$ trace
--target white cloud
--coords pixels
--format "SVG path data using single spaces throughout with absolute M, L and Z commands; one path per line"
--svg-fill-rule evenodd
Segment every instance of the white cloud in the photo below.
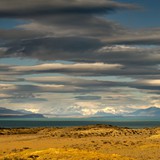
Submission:
M 101 49 L 98 50 L 98 52 L 103 53 L 118 52 L 125 52 L 130 51 L 128 52 L 132 51 L 147 50 L 138 46 L 126 45 L 109 45 L 111 46 L 106 46 L 101 48 Z
M 34 113 L 38 113 L 39 111 L 39 109 L 32 107 L 31 108 L 27 108 L 23 110 L 29 111 Z
M 123 65 L 119 64 L 113 64 L 97 63 L 84 63 L 68 64 L 53 63 L 51 64 L 44 64 L 32 66 L 17 66 L 9 67 L 15 71 L 20 72 L 38 71 L 53 70 L 63 70 L 67 69 L 65 70 L 84 71 L 89 70 L 93 71 L 104 70 L 111 70 L 118 69 L 123 67 Z
M 160 79 L 155 79 L 147 80 L 148 79 L 144 80 L 137 81 L 137 83 L 142 83 L 154 86 L 160 86 Z

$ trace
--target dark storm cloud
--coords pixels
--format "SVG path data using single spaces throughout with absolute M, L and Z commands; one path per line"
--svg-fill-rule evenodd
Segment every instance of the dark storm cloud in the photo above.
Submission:
M 103 61 L 107 63 L 117 63 L 125 65 L 129 67 L 130 66 L 136 67 L 140 66 L 144 66 L 156 65 L 160 64 L 160 48 L 158 47 L 151 47 L 151 48 L 146 46 L 124 45 L 109 45 L 102 48 L 98 51 L 99 59 L 100 61 Z M 103 60 L 100 60 L 101 57 L 102 58 L 103 56 Z M 96 54 L 97 53 L 93 54 L 96 55 Z M 97 58 L 98 60 L 98 57 Z
M 80 62 L 93 62 L 116 63 L 126 65 L 142 66 L 143 65 L 155 65 L 160 63 L 159 50 L 154 48 L 149 50 L 144 47 L 144 49 L 135 49 L 121 50 L 121 48 L 116 52 L 109 47 L 116 48 L 113 44 L 144 44 L 144 42 L 147 44 L 159 44 L 159 29 L 155 29 L 138 31 L 133 31 L 133 33 L 129 30 L 113 22 L 107 20 L 99 16 L 98 17 L 90 13 L 98 13 L 110 10 L 125 9 L 125 8 L 132 9 L 136 6 L 126 4 L 102 0 L 99 4 L 95 1 L 69 1 L 65 0 L 57 1 L 32 1 L 32 3 L 18 0 L 16 1 L 2 1 L 1 4 L 0 10 L 8 12 L 25 12 L 29 14 L 32 13 L 29 18 L 34 19 L 27 24 L 22 25 L 23 30 L 0 30 L 0 38 L 3 43 L 1 46 L 7 49 L 0 54 L 0 58 L 7 57 L 22 57 L 33 58 L 43 60 L 62 60 Z M 100 50 L 107 46 L 110 44 L 106 51 L 100 52 Z M 47 13 L 39 12 L 40 10 L 44 11 L 46 7 Z M 64 11 L 70 14 L 59 14 L 64 12 Z M 52 8 L 53 12 L 50 12 L 49 8 Z M 48 14 L 44 18 L 42 14 Z M 88 12 L 84 11 L 88 8 Z M 26 17 L 22 13 L 21 16 Z M 39 18 L 38 14 L 42 15 Z M 77 8 L 81 9 L 76 11 Z M 75 14 L 72 14 L 74 10 Z M 57 11 L 57 14 L 53 13 Z
M 25 1 L 17 0 L 11 0 L 13 1 L 7 0 L 1 0 L 0 3 L 0 17 L 9 17 L 28 18 L 46 16 L 57 14 L 87 14 L 104 13 L 108 12 L 113 11 L 116 9 L 129 9 L 138 8 L 134 5 L 128 4 L 115 2 L 108 0 L 101 0 L 98 4 L 96 0 L 79 0 L 81 1 L 75 0 L 41 0 L 37 1 L 29 0 Z
M 0 84 L 0 88 L 1 90 L 0 92 L 4 94 L 16 94 L 18 93 L 24 95 L 22 94 L 30 93 L 34 94 L 39 93 L 86 93 L 97 92 L 103 90 L 105 90 L 97 87 L 95 88 L 91 88 L 89 89 L 91 90 L 87 90 L 90 88 L 84 88 L 82 86 L 82 88 L 72 85 L 13 85 L 15 86 L 4 84 Z
M 156 66 L 125 66 L 120 64 L 116 64 L 96 63 L 78 63 L 70 64 L 54 63 L 50 63 L 48 64 L 44 64 L 29 66 L 10 66 L 2 69 L 2 71 L 0 68 L 1 73 L 3 76 L 20 75 L 40 74 L 49 73 L 58 73 L 67 75 L 82 76 L 127 76 L 135 78 L 138 76 L 144 76 L 144 79 L 146 76 L 146 78 L 152 75 L 154 76 L 158 76 L 159 75 L 159 71 L 158 66 L 154 65 Z
M 118 87 L 125 87 L 141 89 L 152 90 L 160 90 L 160 81 L 158 80 L 151 80 L 153 79 L 147 80 L 140 80 L 129 82 L 123 82 L 109 81 L 91 80 L 81 79 L 77 78 L 63 77 L 32 77 L 34 78 L 29 78 L 25 80 L 36 83 L 47 84 L 65 85 L 74 86 L 91 89 L 94 88 L 100 88 L 103 92 L 103 89 L 107 88 Z M 83 99 L 83 96 L 82 97 Z
M 28 0 L 24 1 L 20 0 L 0 0 L 0 18 L 8 18 L 7 21 L 17 19 L 24 22 L 11 29 L 0 29 L 0 58 L 8 58 L 14 57 L 13 62 L 20 65 L 10 65 L 0 64 L 0 99 L 6 106 L 9 104 L 20 105 L 17 103 L 26 104 L 30 104 L 32 108 L 38 103 L 37 108 L 42 108 L 44 112 L 48 113 L 69 114 L 73 115 L 77 111 L 80 113 L 90 114 L 90 110 L 98 108 L 99 110 L 109 106 L 125 110 L 125 107 L 134 105 L 133 107 L 155 104 L 159 103 L 158 99 L 150 99 L 149 96 L 159 96 L 160 92 L 159 72 L 160 70 L 160 28 L 138 29 L 130 29 L 108 19 L 107 15 L 120 10 L 134 10 L 138 8 L 136 5 L 105 0 Z M 44 60 L 31 62 L 26 61 L 22 64 L 25 58 Z M 80 109 L 75 111 L 74 107 L 77 103 Z M 16 61 L 17 56 L 22 58 L 22 62 Z M 54 60 L 64 60 L 63 64 Z M 12 63 L 6 59 L 3 62 Z M 47 75 L 46 74 L 54 77 L 44 77 Z M 76 76 L 81 76 L 81 78 L 76 78 Z
M 104 59 L 104 58 L 97 59 L 100 57 L 99 56 L 96 51 L 107 44 L 101 41 L 100 36 L 104 36 L 110 37 L 124 33 L 123 27 L 112 22 L 107 21 L 93 16 L 80 16 L 72 15 L 67 18 L 63 16 L 55 20 L 52 16 L 53 20 L 46 20 L 53 24 L 48 24 L 43 26 L 39 25 L 37 26 L 31 25 L 31 29 L 27 27 L 22 30 L 0 30 L 0 46 L 7 49 L 0 55 L 0 57 L 25 57 L 38 59 L 43 60 L 60 60 L 85 61 L 100 61 Z
M 160 37 L 159 39 L 160 33 L 160 28 L 158 27 L 156 28 L 151 28 L 147 29 L 145 28 L 137 30 L 131 30 L 127 32 L 125 33 L 127 34 L 120 36 L 122 37 L 110 38 L 111 39 L 104 38 L 104 42 L 105 40 L 109 45 L 109 43 L 112 44 L 117 44 L 134 45 L 159 45 L 160 43 Z
M 73 98 L 76 98 L 74 99 L 81 100 L 88 101 L 101 100 L 101 96 L 77 96 Z
M 11 56 L 35 58 L 46 60 L 52 59 L 53 60 L 68 60 L 79 61 L 104 62 L 117 63 L 122 62 L 120 63 L 136 64 L 137 56 L 142 56 L 138 58 L 140 64 L 144 63 L 148 64 L 157 59 L 150 60 L 148 63 L 145 60 L 141 61 L 143 55 L 132 56 L 132 58 L 128 59 L 133 53 L 127 54 L 129 52 L 119 55 L 124 60 L 119 60 L 118 57 L 117 53 L 106 55 L 105 53 L 97 54 L 97 50 L 108 44 L 155 44 L 159 44 L 159 30 L 157 29 L 137 31 L 135 33 L 123 27 L 113 22 L 107 20 L 101 17 L 97 17 L 96 13 L 102 13 L 109 11 L 115 11 L 118 9 L 133 9 L 137 7 L 134 5 L 115 2 L 106 0 L 102 0 L 99 2 L 92 0 L 71 1 L 65 0 L 56 0 L 52 1 L 48 0 L 30 1 L 32 0 L 25 1 L 15 0 L 11 1 L 7 0 L 0 2 L 0 16 L 11 16 L 25 18 L 27 17 L 33 20 L 23 26 L 25 30 L 0 30 L 0 39 L 5 42 L 5 47 L 8 48 L 7 52 L 1 54 L 1 57 L 13 57 Z M 37 26 L 34 28 L 35 23 Z M 6 42 L 7 39 L 10 42 Z M 49 38 L 45 37 L 52 36 Z
M 118 64 L 113 64 L 95 63 L 77 63 L 75 64 L 67 64 L 69 65 L 61 64 L 57 64 L 55 65 L 53 64 L 39 65 L 31 67 L 23 66 L 25 67 L 20 67 L 16 66 L 11 68 L 11 72 L 13 69 L 13 72 L 21 74 L 31 74 L 50 73 L 58 73 L 80 76 L 88 76 L 86 75 L 93 76 L 98 76 L 113 75 L 117 76 L 118 75 L 126 76 L 133 75 L 159 75 L 159 71 L 156 66 L 154 67 L 143 67 L 136 66 L 138 67 L 126 67 L 122 65 Z
M 10 103 L 24 103 L 30 101 L 31 103 L 38 102 L 47 102 L 47 99 L 43 98 L 39 98 L 31 97 L 33 98 L 27 97 L 23 98 L 19 97 L 20 98 L 11 97 L 13 98 L 8 99 Z
M 133 45 L 160 45 L 160 37 L 159 39 L 160 32 L 157 36 L 153 37 L 152 38 L 152 34 L 151 36 L 141 37 L 137 36 L 139 37 L 136 36 L 136 37 L 129 36 L 131 37 L 123 37 L 120 39 L 118 38 L 114 40 L 111 40 L 107 41 L 107 40 L 105 41 L 109 44 L 118 44 Z
M 122 64 L 128 66 L 139 66 L 156 65 L 160 64 L 160 48 L 146 48 L 141 47 L 137 48 L 133 46 L 117 45 L 111 45 L 105 46 L 105 43 L 99 40 L 94 38 L 72 37 L 47 37 L 45 38 L 41 38 L 24 40 L 13 42 L 8 43 L 3 47 L 9 47 L 5 52 L 0 55 L 2 59 L 2 57 L 22 57 L 38 59 L 43 60 L 61 60 L 79 62 L 94 62 L 115 63 Z
M 32 103 L 37 102 L 47 102 L 47 99 L 43 98 L 40 98 L 29 92 L 30 93 L 26 92 L 21 92 L 21 90 L 18 90 L 14 92 L 15 91 L 10 90 L 10 92 L 7 91 L 6 94 L 1 94 L 0 92 L 0 100 L 4 100 L 9 102 L 10 103 L 16 103 L 16 104 L 20 103 L 24 103 L 28 102 L 28 101 Z
M 10 1 L 6 0 L 0 2 L 0 17 L 7 17 L 26 18 L 32 20 L 27 24 L 20 26 L 24 29 L 0 30 L 0 42 L 2 50 L 1 51 L 0 57 L 22 57 L 33 58 L 43 60 L 61 60 L 77 62 L 84 62 L 71 65 L 59 64 L 52 65 L 52 64 L 29 66 L 1 66 L 0 72 L 5 75 L 22 75 L 48 73 L 59 73 L 77 76 L 106 76 L 110 75 L 131 76 L 139 76 L 143 75 L 148 76 L 157 76 L 159 73 L 158 65 L 160 62 L 159 48 L 136 47 L 135 44 L 141 45 L 144 44 L 159 44 L 159 37 L 160 33 L 159 29 L 155 29 L 138 31 L 134 31 L 131 34 L 131 30 L 125 28 L 115 23 L 102 18 L 100 14 L 106 13 L 111 11 L 115 11 L 118 9 L 131 9 L 136 8 L 135 6 L 126 4 L 102 0 L 100 4 L 95 1 L 86 0 L 88 1 L 72 1 L 69 6 L 67 0 L 53 1 L 46 1 L 42 0 L 38 1 L 22 1 L 18 0 Z M 134 86 L 130 84 L 129 86 L 134 88 L 138 87 L 144 89 L 143 85 L 138 86 L 138 84 Z M 27 86 L 28 92 L 32 90 L 32 86 Z M 118 84 L 109 82 L 110 87 Z M 38 91 L 39 87 L 34 86 L 34 89 Z M 3 78 L 3 80 L 9 81 L 9 78 Z M 121 83 L 118 86 L 127 86 Z M 99 13 L 99 17 L 95 15 Z M 88 84 L 88 86 L 93 86 Z M 22 85 L 21 88 L 23 90 Z
M 140 80 L 129 82 L 123 82 L 109 81 L 91 80 L 81 79 L 77 78 L 63 77 L 32 77 L 34 78 L 30 78 L 26 79 L 26 81 L 43 84 L 50 84 L 70 86 L 80 87 L 81 89 L 85 89 L 89 91 L 98 92 L 100 91 L 104 92 L 111 89 L 116 88 L 125 88 L 125 87 L 137 89 L 144 90 L 155 91 L 159 92 L 160 88 L 160 81 L 158 80 Z M 93 100 L 96 100 L 97 97 L 84 96 L 76 97 L 75 98 L 83 100 L 89 100 L 89 98 Z
M 79 0 L 81 1 L 74 0 L 70 1 L 66 0 L 56 0 L 52 1 L 48 0 L 31 1 L 31 0 L 26 1 L 14 0 L 12 1 L 7 0 L 3 1 L 0 1 L 0 17 L 28 18 L 28 24 L 21 25 L 21 30 L 16 29 L 10 30 L 0 30 L 0 43 L 1 47 L 6 47 L 7 51 L 0 55 L 0 57 L 24 57 L 35 58 L 45 60 L 51 59 L 54 60 L 64 60 L 83 61 L 85 58 L 87 62 L 93 56 L 90 52 L 94 52 L 105 44 L 100 40 L 100 36 L 104 36 L 111 37 L 117 35 L 123 34 L 125 31 L 123 27 L 113 22 L 107 20 L 101 17 L 97 17 L 96 14 L 101 14 L 105 13 L 119 9 L 134 9 L 138 7 L 136 5 L 115 2 L 106 0 L 102 0 L 98 3 L 94 0 Z M 78 60 L 75 58 L 78 57 Z M 88 57 L 85 55 L 89 55 Z
M 160 88 L 160 83 L 159 81 L 151 80 L 144 81 L 122 82 L 109 81 L 91 80 L 79 79 L 73 78 L 67 79 L 63 78 L 59 81 L 53 78 L 53 79 L 49 81 L 45 80 L 43 81 L 41 77 L 40 78 L 36 77 L 38 78 L 32 78 L 35 80 L 29 80 L 35 83 L 37 82 L 39 84 L 25 85 L 20 85 L 4 84 L 0 84 L 0 93 L 12 95 L 15 97 L 19 96 L 18 97 L 18 98 L 26 96 L 26 95 L 30 97 L 30 94 L 41 93 L 84 93 L 89 93 L 104 92 L 102 93 L 108 92 L 112 92 L 113 94 L 113 88 L 123 88 L 121 89 L 127 88 L 131 88 L 138 89 L 143 91 L 145 90 L 151 92 L 156 92 L 158 95 Z M 82 96 L 78 97 L 76 96 L 75 98 L 80 100 L 96 100 L 100 99 L 100 97 L 88 96 L 89 97 Z M 118 94 L 117 90 L 116 91 Z
M 40 77 L 34 77 L 30 78 L 26 78 L 26 81 L 31 82 L 42 84 L 50 84 L 61 85 L 72 86 L 81 87 L 85 89 L 86 88 L 99 88 L 99 86 L 102 90 L 106 85 L 106 87 L 119 86 L 125 86 L 123 85 L 125 84 L 116 82 L 108 81 L 91 80 L 90 80 L 79 78 L 63 77 L 42 77 L 44 78 Z
M 78 1 L 74 0 L 70 1 L 66 0 L 56 0 L 52 1 L 48 0 L 41 0 L 37 1 L 29 0 L 28 1 L 14 0 L 12 1 L 7 0 L 3 1 L 0 1 L 0 16 L 5 18 L 5 13 L 2 14 L 1 12 L 6 12 L 6 16 L 11 17 L 16 15 L 21 17 L 22 19 L 28 17 L 29 19 L 28 24 L 21 25 L 23 30 L 14 29 L 16 30 L 0 30 L 0 38 L 3 40 L 9 39 L 7 40 L 17 39 L 17 42 L 18 43 L 22 43 L 18 41 L 24 39 L 31 38 L 33 39 L 30 43 L 34 44 L 35 37 L 37 40 L 37 32 L 38 30 L 41 37 L 41 33 L 45 33 L 44 37 L 49 35 L 52 36 L 54 35 L 62 37 L 69 36 L 82 36 L 93 37 L 102 35 L 111 36 L 119 34 L 123 32 L 124 28 L 117 24 L 102 18 L 95 15 L 96 13 L 100 13 L 106 11 L 106 12 L 112 10 L 114 11 L 118 9 L 124 9 L 128 8 L 132 9 L 136 6 L 133 5 L 114 2 L 106 0 L 102 0 L 99 2 L 92 0 L 85 0 Z M 8 47 L 12 47 L 12 44 L 8 44 Z
M 55 60 L 75 60 L 76 55 L 79 56 L 79 60 L 80 59 L 87 56 L 87 54 L 92 54 L 95 50 L 100 49 L 103 45 L 103 43 L 96 39 L 87 38 L 79 37 L 49 37 L 47 38 L 41 38 L 29 40 L 24 40 L 20 41 L 12 42 L 9 44 L 10 48 L 6 51 L 6 56 L 14 56 L 25 57 L 36 58 L 46 60 L 50 59 Z
M 0 93 L 0 100 L 8 100 L 12 103 L 20 103 L 29 101 L 33 102 L 37 102 L 35 101 L 40 102 L 38 101 L 44 102 L 48 100 L 44 98 L 39 98 L 35 96 L 31 93 L 26 93 L 28 92 L 24 93 L 23 94 L 20 90 L 20 93 L 16 93 L 12 92 L 11 93 L 3 94 L 1 95 Z
M 101 17 L 102 16 L 89 15 L 83 14 L 85 15 L 78 15 L 72 14 L 74 15 L 55 15 L 51 17 L 37 19 L 31 23 L 29 24 L 19 26 L 19 28 L 27 29 L 32 30 L 36 30 L 36 28 L 40 28 L 38 30 L 42 31 L 46 33 L 51 33 L 58 36 L 68 36 L 72 35 L 83 36 L 94 37 L 98 37 L 102 36 L 109 37 L 125 34 L 126 30 L 124 27 L 116 23 Z
M 4 41 L 5 40 L 17 40 L 28 39 L 33 40 L 43 36 L 43 38 L 48 37 L 69 37 L 73 36 L 81 38 L 82 36 L 91 38 L 96 38 L 100 40 L 100 36 L 105 36 L 110 37 L 125 34 L 126 30 L 124 27 L 114 22 L 110 21 L 107 20 L 103 18 L 90 15 L 75 15 L 63 16 L 57 15 L 50 17 L 37 19 L 33 21 L 30 21 L 26 24 L 18 26 L 17 27 L 16 29 L 6 30 L 0 30 L 0 36 L 1 34 L 0 40 Z
M 4 40 L 5 42 L 10 41 L 17 41 L 17 42 L 22 40 L 24 39 L 28 40 L 26 39 L 33 39 L 37 37 L 37 38 L 41 36 L 43 36 L 45 35 L 39 32 L 36 32 L 24 30 L 10 29 L 12 30 L 4 30 L 0 29 L 0 40 L 2 41 Z

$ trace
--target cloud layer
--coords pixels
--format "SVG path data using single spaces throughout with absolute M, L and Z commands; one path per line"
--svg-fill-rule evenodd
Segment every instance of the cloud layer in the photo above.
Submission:
M 114 21 L 108 19 L 108 15 L 114 13 L 118 14 L 122 11 L 133 11 L 137 12 L 142 11 L 143 7 L 133 3 L 126 3 L 110 0 L 51 0 L 41 0 L 37 1 L 29 0 L 25 1 L 17 0 L 0 0 L 0 18 L 24 21 L 24 23 L 15 26 L 9 29 L 0 28 L 0 89 L 0 102 L 7 107 L 11 107 L 20 108 L 22 104 L 26 104 L 26 108 L 39 110 L 41 112 L 59 114 L 63 112 L 63 115 L 68 114 L 91 114 L 99 111 L 124 112 L 138 107 L 143 108 L 153 105 L 160 106 L 159 98 L 160 82 L 159 84 L 160 58 L 160 27 L 135 29 L 126 27 Z M 22 62 L 26 59 L 30 59 L 35 60 L 33 65 Z M 22 63 L 18 65 L 16 60 L 13 60 L 15 65 L 11 63 L 12 58 L 18 59 L 21 58 Z M 44 106 L 47 106 L 45 111 Z

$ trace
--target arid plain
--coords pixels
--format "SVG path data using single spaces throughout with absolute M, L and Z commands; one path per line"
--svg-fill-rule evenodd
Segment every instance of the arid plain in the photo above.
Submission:
M 23 128 L 19 129 L 0 129 L 0 160 L 160 160 L 160 128 L 153 128 L 135 129 L 123 128 L 106 125 L 92 125 L 90 126 L 77 127 L 55 128 L 33 128 L 27 129 Z

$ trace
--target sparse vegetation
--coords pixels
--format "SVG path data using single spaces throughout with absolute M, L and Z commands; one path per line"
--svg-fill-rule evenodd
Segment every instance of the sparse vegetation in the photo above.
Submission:
M 159 160 L 160 158 L 159 152 L 160 148 L 160 128 L 144 129 L 132 129 L 115 127 L 111 126 L 101 125 L 97 125 L 93 126 L 79 127 L 57 128 L 51 128 L 17 129 L 0 129 L 0 133 L 4 133 L 0 135 L 0 160 Z
M 75 149 L 70 148 L 66 149 L 58 149 L 53 148 L 45 150 L 44 150 L 32 152 L 24 152 L 16 154 L 11 154 L 1 159 L 2 160 L 38 160 L 50 160 L 48 159 L 55 160 L 134 160 L 136 159 L 132 158 L 121 156 L 117 154 L 105 154 L 97 152 L 88 151 Z

